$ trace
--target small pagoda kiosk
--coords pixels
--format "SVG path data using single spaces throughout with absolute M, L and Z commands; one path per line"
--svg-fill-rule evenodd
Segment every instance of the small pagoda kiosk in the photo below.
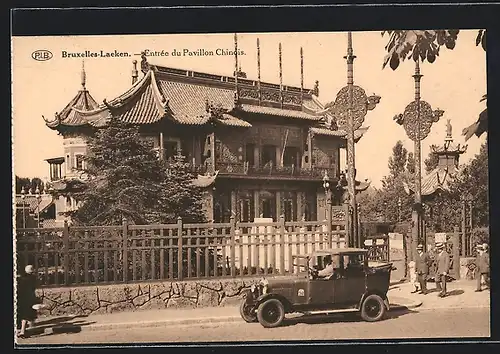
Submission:
M 459 171 L 459 158 L 467 149 L 467 145 L 455 144 L 452 135 L 452 126 L 449 119 L 447 120 L 446 137 L 444 140 L 444 144 L 440 146 L 436 145 L 431 145 L 431 153 L 437 156 L 438 166 L 422 178 L 422 197 L 424 202 L 432 200 L 440 193 L 449 191 L 449 184 L 451 180 L 453 180 Z M 405 182 L 405 189 L 408 194 L 412 194 L 414 190 L 414 185 Z

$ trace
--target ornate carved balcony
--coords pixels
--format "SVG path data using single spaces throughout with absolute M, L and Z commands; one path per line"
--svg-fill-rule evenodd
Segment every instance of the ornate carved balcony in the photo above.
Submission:
M 219 161 L 216 164 L 216 168 L 221 175 L 230 175 L 264 177 L 280 179 L 278 178 L 309 179 L 322 179 L 326 170 L 331 178 L 335 178 L 337 176 L 335 168 L 316 167 L 310 168 L 301 168 L 293 165 L 287 166 L 275 166 L 271 165 L 259 166 L 249 166 L 248 163 L 235 163 Z

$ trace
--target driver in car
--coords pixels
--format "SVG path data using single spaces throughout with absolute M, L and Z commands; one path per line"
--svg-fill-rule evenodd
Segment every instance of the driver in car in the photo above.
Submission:
M 323 260 L 324 268 L 317 273 L 317 278 L 329 279 L 332 277 L 335 271 L 334 263 L 331 255 L 326 255 Z

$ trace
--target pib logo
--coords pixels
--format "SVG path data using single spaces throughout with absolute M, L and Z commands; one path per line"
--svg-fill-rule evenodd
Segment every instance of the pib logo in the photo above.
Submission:
M 41 61 L 45 61 L 50 60 L 53 56 L 53 54 L 48 50 L 36 50 L 31 55 L 34 60 Z

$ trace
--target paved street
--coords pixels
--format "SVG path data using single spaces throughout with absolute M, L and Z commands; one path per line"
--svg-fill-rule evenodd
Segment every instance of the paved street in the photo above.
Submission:
M 422 309 L 399 311 L 390 314 L 388 319 L 381 322 L 373 323 L 362 322 L 356 316 L 344 317 L 320 317 L 296 320 L 292 319 L 286 321 L 284 326 L 274 329 L 265 329 L 259 323 L 248 324 L 244 322 L 203 324 L 184 326 L 166 326 L 146 328 L 120 329 L 96 331 L 83 331 L 79 333 L 46 335 L 20 340 L 18 344 L 90 344 L 95 343 L 194 342 L 240 341 L 302 340 L 370 339 L 469 337 L 490 337 L 490 313 L 488 308 L 465 308 L 463 309 Z

